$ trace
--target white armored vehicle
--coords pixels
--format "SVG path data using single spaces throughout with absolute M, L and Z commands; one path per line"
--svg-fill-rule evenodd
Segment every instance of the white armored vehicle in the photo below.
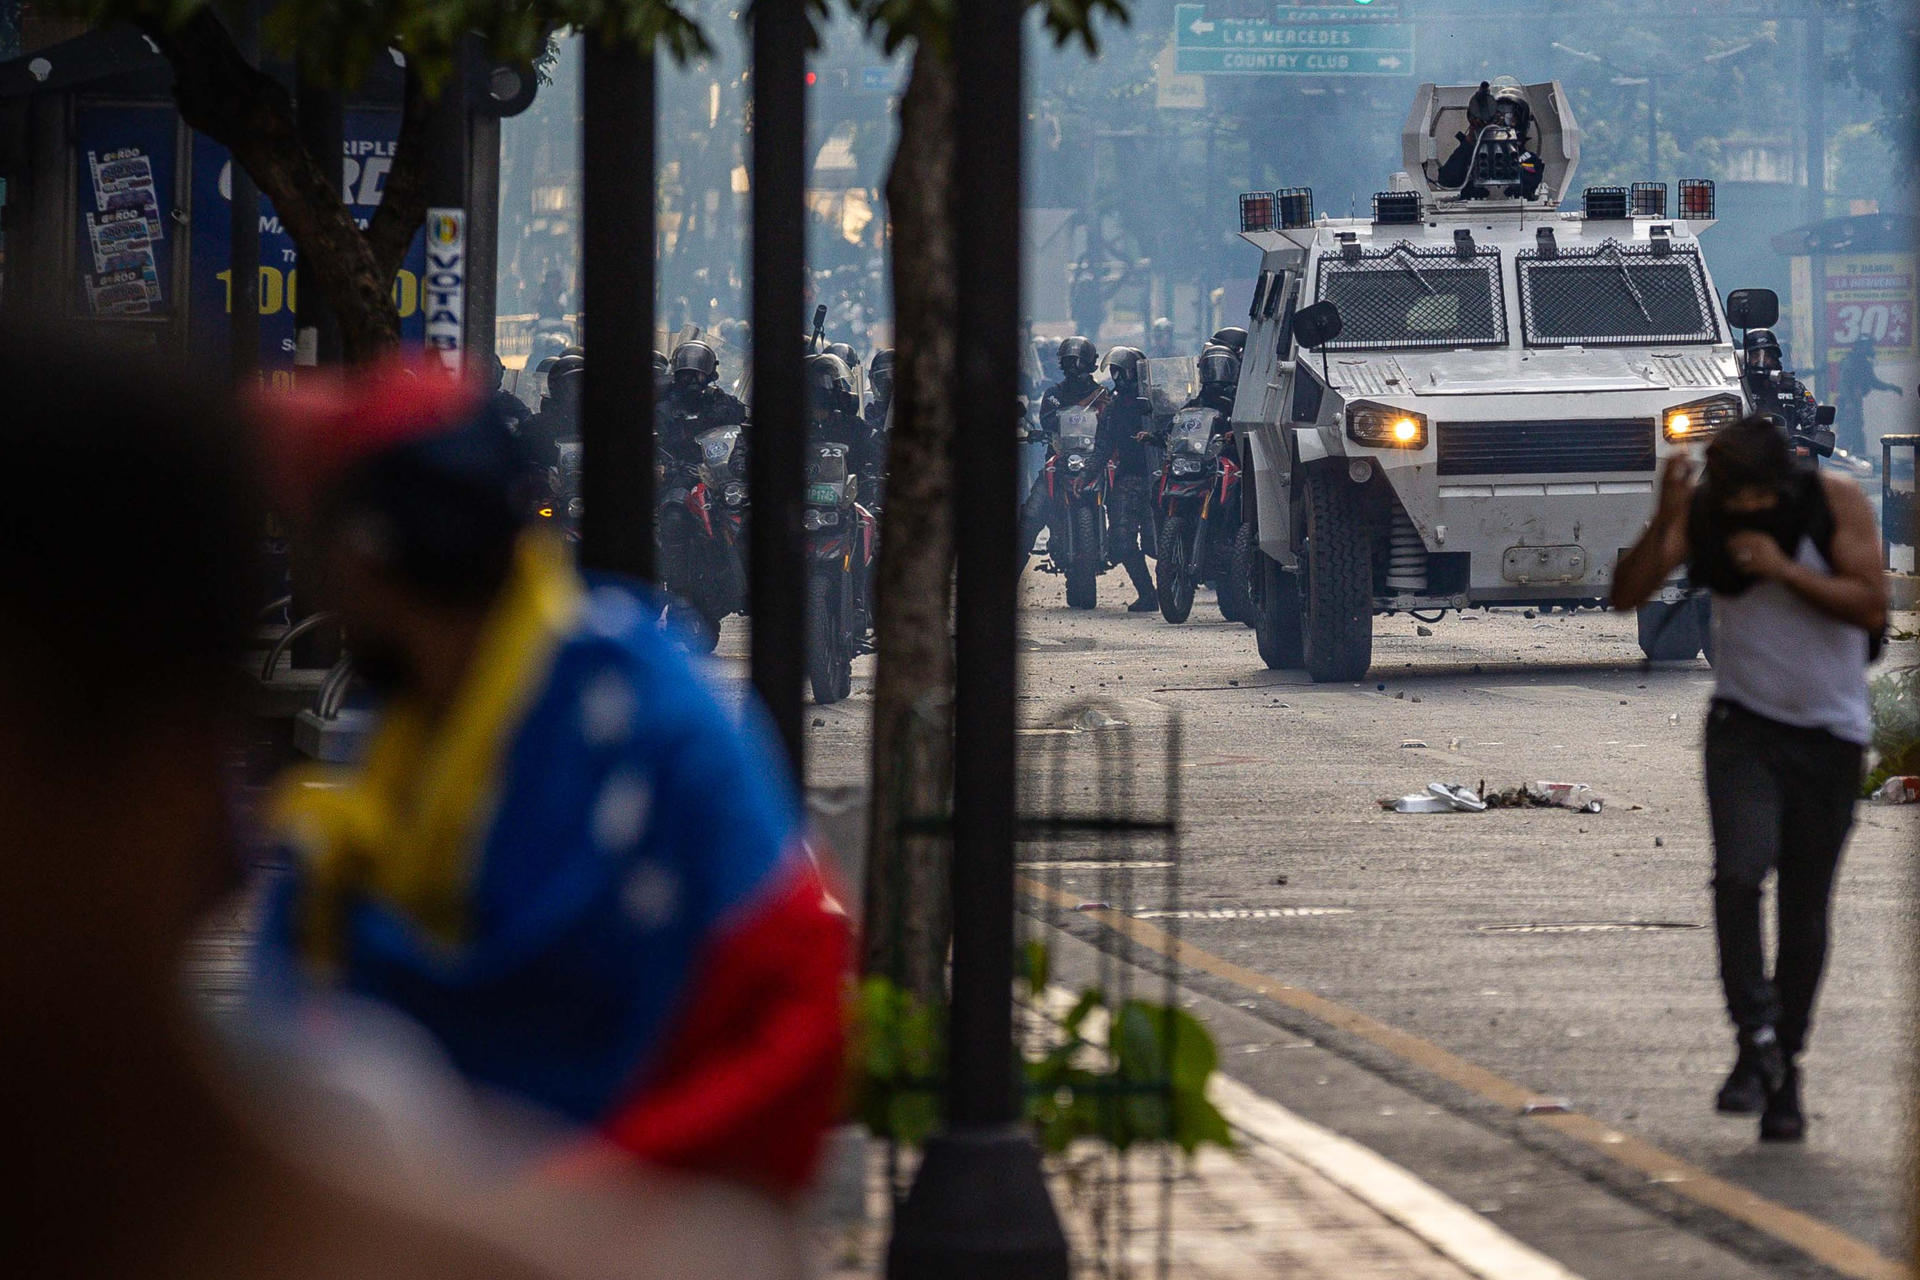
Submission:
M 1673 217 L 1664 183 L 1585 190 L 1579 212 L 1559 212 L 1578 162 L 1579 134 L 1560 85 L 1421 86 L 1403 133 L 1404 172 L 1373 200 L 1372 218 L 1314 219 L 1306 188 L 1242 196 L 1242 236 L 1262 253 L 1233 425 L 1253 492 L 1241 551 L 1262 657 L 1270 667 L 1304 667 L 1316 681 L 1358 679 L 1370 666 L 1372 616 L 1485 606 L 1582 605 L 1604 601 L 1618 553 L 1634 542 L 1650 515 L 1662 458 L 1700 443 L 1744 412 L 1738 359 L 1696 238 L 1713 220 L 1713 184 L 1682 179 Z M 1656 658 L 1693 658 L 1705 641 L 1704 603 L 1673 584 L 1640 617 L 1641 644 Z

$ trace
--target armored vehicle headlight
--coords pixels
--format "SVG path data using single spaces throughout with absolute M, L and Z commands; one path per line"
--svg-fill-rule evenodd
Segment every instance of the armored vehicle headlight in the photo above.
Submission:
M 1738 397 L 1722 395 L 1669 408 L 1664 414 L 1664 433 L 1667 440 L 1674 443 L 1690 443 L 1709 439 L 1721 428 L 1733 424 L 1741 417 L 1742 411 Z
M 1350 406 L 1347 411 L 1347 426 L 1349 438 L 1360 444 L 1372 447 L 1417 449 L 1425 446 L 1428 438 L 1428 422 L 1423 414 L 1389 406 L 1360 402 Z

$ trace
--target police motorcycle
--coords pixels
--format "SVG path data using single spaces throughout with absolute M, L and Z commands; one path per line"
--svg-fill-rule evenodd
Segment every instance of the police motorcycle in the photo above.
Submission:
M 696 341 L 683 344 L 674 357 L 674 377 L 689 371 L 682 388 L 695 394 L 669 396 L 661 404 L 655 521 L 659 582 L 672 599 L 668 615 L 683 623 L 698 648 L 710 652 L 717 643 L 721 621 L 730 614 L 747 611 L 746 534 L 748 491 L 745 477 L 744 410 L 730 397 L 710 390 L 718 371 L 711 349 Z
M 1218 585 L 1222 614 L 1230 621 L 1238 621 L 1241 612 L 1232 574 L 1235 541 L 1240 529 L 1240 469 L 1234 452 L 1232 425 L 1220 408 L 1196 402 L 1177 410 L 1167 431 L 1165 457 L 1153 489 L 1158 521 L 1156 592 L 1163 617 L 1170 623 L 1184 623 L 1190 615 L 1196 583 L 1210 580 Z M 1202 385 L 1237 385 L 1238 365 L 1229 348 L 1210 346 L 1199 359 Z
M 877 552 L 878 518 L 861 500 L 861 477 L 856 434 L 864 427 L 847 406 L 852 397 L 850 373 L 838 356 L 823 352 L 808 357 L 806 370 L 814 417 L 808 433 L 805 505 L 802 518 L 808 575 L 805 643 L 807 672 L 816 705 L 840 702 L 851 693 L 851 661 L 871 649 L 870 583 Z
M 1112 483 L 1113 462 L 1102 464 L 1098 451 L 1100 408 L 1096 404 L 1065 406 L 1058 411 L 1041 474 L 1050 511 L 1048 550 L 1051 571 L 1065 574 L 1067 606 L 1089 611 L 1097 606 L 1097 580 L 1109 565 L 1106 497 Z
M 558 463 L 548 468 L 546 479 L 547 492 L 539 503 L 536 513 L 539 519 L 558 531 L 568 544 L 577 544 L 580 539 L 580 522 L 584 510 L 581 486 L 583 447 L 579 441 L 568 441 L 557 444 Z

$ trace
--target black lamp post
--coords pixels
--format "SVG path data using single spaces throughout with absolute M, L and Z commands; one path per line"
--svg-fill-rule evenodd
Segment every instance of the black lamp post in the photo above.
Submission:
M 1021 145 L 1023 120 L 1021 0 L 968 0 L 955 6 L 957 164 L 953 194 L 959 298 L 959 377 L 954 454 L 956 485 L 969 496 L 955 511 L 957 560 L 952 1006 L 948 1037 L 947 1128 L 929 1142 L 911 1192 L 897 1217 L 887 1265 L 892 1280 L 1066 1280 L 1069 1252 L 1041 1172 L 1037 1147 L 1021 1122 L 1012 1022 L 1017 580 L 1012 569 L 1018 528 L 1015 426 L 1019 358 Z

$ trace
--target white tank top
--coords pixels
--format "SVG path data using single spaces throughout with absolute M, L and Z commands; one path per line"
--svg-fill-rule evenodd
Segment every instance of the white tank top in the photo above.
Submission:
M 1762 580 L 1736 597 L 1716 593 L 1712 598 L 1713 661 L 1716 679 L 1715 695 L 1762 716 L 1792 726 L 1821 729 L 1845 741 L 1865 745 L 1871 738 L 1871 721 L 1867 691 L 1868 637 L 1863 628 L 1825 616 L 1782 583 Z M 1800 564 L 1824 574 L 1832 570 L 1811 539 L 1803 537 L 1796 557 Z

